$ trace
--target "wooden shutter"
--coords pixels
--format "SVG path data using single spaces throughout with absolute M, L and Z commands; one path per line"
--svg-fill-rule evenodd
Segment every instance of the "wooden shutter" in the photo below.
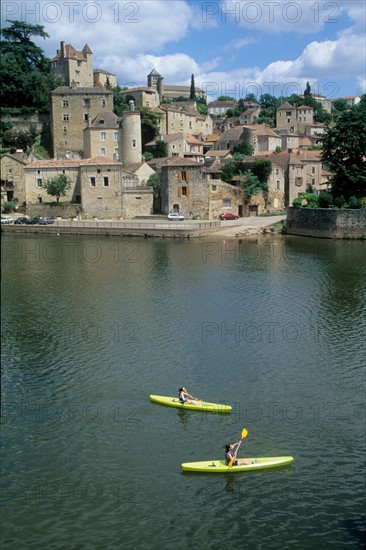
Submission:
M 178 171 L 178 181 L 181 182 L 182 180 L 182 172 L 180 171 Z
M 190 194 L 190 188 L 188 185 L 186 188 L 186 196 L 188 197 Z
M 182 188 L 180 185 L 178 188 L 178 197 L 181 197 L 182 195 Z
M 190 172 L 188 171 L 186 171 L 186 181 L 189 182 L 190 180 Z

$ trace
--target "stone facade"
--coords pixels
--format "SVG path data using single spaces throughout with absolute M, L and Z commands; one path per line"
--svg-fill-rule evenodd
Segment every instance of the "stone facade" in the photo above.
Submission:
M 25 174 L 25 168 L 27 164 L 21 157 L 23 155 L 11 154 L 1 155 L 0 167 L 1 175 L 1 202 L 16 200 L 18 205 L 23 205 L 26 201 Z
M 162 115 L 160 123 L 160 129 L 162 134 L 174 134 L 178 133 L 189 134 L 202 134 L 202 136 L 207 136 L 212 134 L 213 128 L 213 122 L 210 116 L 206 115 L 202 115 L 197 111 L 185 109 L 175 109 L 164 104 L 160 106 L 159 111 Z
M 56 75 L 61 77 L 64 86 L 81 87 L 91 87 L 94 85 L 93 70 L 93 54 L 88 45 L 86 43 L 82 50 L 78 51 L 70 44 L 66 44 L 62 41 L 56 55 L 51 61 L 51 72 Z
M 286 233 L 290 234 L 313 237 L 347 239 L 366 239 L 366 208 L 354 210 L 310 209 L 289 207 L 287 211 L 287 218 Z
M 133 96 L 135 103 L 136 107 L 140 108 L 145 107 L 151 109 L 158 107 L 160 103 L 160 99 L 157 90 L 151 87 L 137 87 L 133 88 L 130 88 L 126 90 L 122 90 L 119 95 L 126 96 Z
M 130 218 L 136 215 L 148 215 L 152 213 L 153 195 L 152 189 L 140 185 L 138 177 L 124 169 L 122 163 L 105 159 L 86 159 L 80 163 L 81 194 L 83 212 L 83 216 L 87 218 L 97 217 L 99 219 L 107 219 Z
M 90 126 L 89 126 L 83 130 L 84 156 L 86 158 L 101 156 L 115 160 L 119 160 L 119 136 L 120 128 L 119 123 L 120 119 L 111 111 L 101 111 L 91 122 Z
M 231 212 L 239 216 L 243 216 L 244 206 L 243 197 L 243 193 L 241 189 L 230 184 L 216 179 L 209 179 L 209 219 L 217 219 L 219 215 L 224 212 Z
M 117 87 L 117 82 L 116 75 L 113 73 L 106 71 L 102 69 L 94 69 L 93 72 L 93 85 L 96 86 L 100 84 L 105 87 L 109 82 L 109 86 L 113 87 Z
M 313 124 L 313 110 L 311 107 L 303 105 L 296 108 L 288 102 L 286 102 L 276 110 L 276 129 L 281 130 L 288 130 L 295 133 L 299 132 L 300 134 L 304 134 L 306 125 Z
M 80 161 L 74 160 L 70 160 L 58 161 L 53 160 L 49 161 L 39 161 L 31 163 L 25 166 L 25 185 L 26 193 L 25 201 L 27 205 L 37 203 L 52 202 L 56 200 L 55 197 L 48 195 L 46 191 L 42 188 L 42 184 L 58 175 L 63 174 L 69 178 L 71 184 L 71 188 L 67 192 L 66 196 L 61 199 L 65 201 L 80 203 L 81 197 L 80 180 L 79 167 Z
M 203 172 L 202 166 L 196 162 L 177 158 L 166 159 L 161 168 L 161 176 L 162 182 L 161 189 L 161 201 L 162 213 L 167 214 L 170 212 L 178 212 L 182 214 L 187 218 L 199 217 L 205 219 L 209 217 L 209 188 L 206 175 Z
M 89 126 L 89 119 L 94 120 L 98 113 L 103 110 L 113 111 L 113 93 L 102 87 L 76 88 L 60 87 L 51 92 L 51 125 L 55 158 L 79 158 L 84 155 L 84 149 L 83 130 Z

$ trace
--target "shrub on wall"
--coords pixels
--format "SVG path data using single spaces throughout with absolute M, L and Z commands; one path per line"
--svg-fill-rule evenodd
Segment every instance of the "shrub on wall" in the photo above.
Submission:
M 329 193 L 325 191 L 321 191 L 319 195 L 318 196 L 318 202 L 319 208 L 331 208 L 333 205 L 333 196 Z

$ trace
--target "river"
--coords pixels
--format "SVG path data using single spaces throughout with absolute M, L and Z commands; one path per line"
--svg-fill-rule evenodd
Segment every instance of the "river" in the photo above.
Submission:
M 2 550 L 197 549 L 247 548 L 252 549 L 365 548 L 365 437 L 366 245 L 362 242 L 321 240 L 278 235 L 245 241 L 142 239 L 57 236 L 6 236 L 2 240 Z M 294 463 L 278 469 L 217 476 L 181 472 L 181 462 L 223 458 L 225 443 L 237 441 L 244 426 L 249 432 L 240 449 L 240 457 L 292 455 Z M 176 395 L 181 384 L 199 398 L 233 405 L 230 416 L 177 410 L 151 403 L 149 394 Z

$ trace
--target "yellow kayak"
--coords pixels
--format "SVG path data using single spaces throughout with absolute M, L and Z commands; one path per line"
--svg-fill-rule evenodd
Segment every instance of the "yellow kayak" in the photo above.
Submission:
M 178 398 L 165 396 L 154 395 L 150 395 L 150 400 L 157 403 L 164 405 L 178 408 L 182 409 L 199 411 L 203 412 L 224 413 L 230 413 L 232 407 L 228 405 L 222 404 L 212 403 L 200 400 L 198 404 L 188 403 L 182 404 Z
M 211 473 L 234 473 L 272 468 L 290 464 L 295 459 L 290 456 L 284 456 L 282 457 L 273 457 L 251 458 L 245 458 L 252 463 L 251 464 L 228 467 L 225 460 L 216 460 L 197 462 L 184 463 L 180 465 L 184 471 Z

